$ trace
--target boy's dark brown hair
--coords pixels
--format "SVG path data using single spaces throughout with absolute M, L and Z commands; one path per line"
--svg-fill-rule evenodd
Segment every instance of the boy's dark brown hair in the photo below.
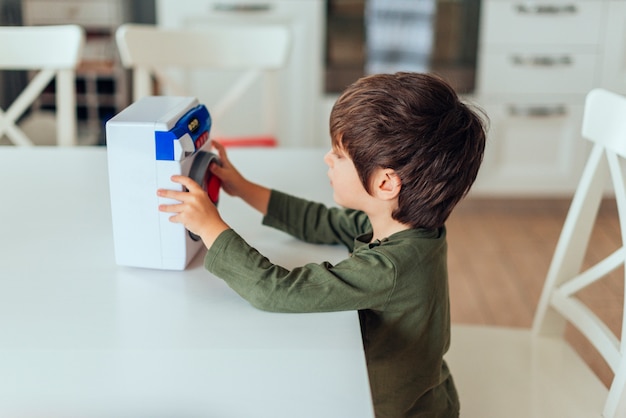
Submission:
M 330 132 L 333 146 L 344 150 L 353 161 L 365 189 L 370 192 L 370 177 L 377 168 L 392 168 L 401 180 L 398 208 L 392 214 L 393 218 L 414 228 L 436 228 L 442 226 L 455 206 L 468 192 L 476 177 L 483 158 L 486 139 L 485 120 L 461 101 L 451 86 L 442 79 L 434 75 L 421 73 L 398 73 L 365 76 L 346 88 L 333 107 L 330 118 Z

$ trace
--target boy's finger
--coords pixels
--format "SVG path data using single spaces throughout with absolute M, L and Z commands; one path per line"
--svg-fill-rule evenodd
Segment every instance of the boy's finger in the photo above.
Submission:
M 176 183 L 180 184 L 187 188 L 189 190 L 197 189 L 201 189 L 197 182 L 196 182 L 192 179 L 190 177 L 179 175 L 175 175 L 171 177 L 171 180 Z
M 223 145 L 218 141 L 214 140 L 212 140 L 211 143 L 214 148 L 218 150 L 218 153 L 223 153 L 224 149 Z
M 161 189 L 157 190 L 157 192 L 158 197 L 168 198 L 170 199 L 182 201 L 187 195 L 187 193 L 185 192 L 178 191 L 166 189 Z
M 160 212 L 173 213 L 180 213 L 183 209 L 183 205 L 181 204 L 160 204 L 158 207 Z
M 209 165 L 209 169 L 211 173 L 216 175 L 216 176 L 220 178 L 222 177 L 221 175 L 223 171 L 223 168 L 218 164 L 213 162 Z
M 224 164 L 228 164 L 228 160 L 226 151 L 224 146 L 220 143 L 218 141 L 212 140 L 212 144 L 216 149 L 218 151 L 218 155 L 223 165 Z

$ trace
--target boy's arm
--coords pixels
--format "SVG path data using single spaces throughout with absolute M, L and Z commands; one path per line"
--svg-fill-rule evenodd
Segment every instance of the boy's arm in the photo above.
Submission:
M 212 164 L 210 168 L 211 172 L 221 179 L 223 190 L 230 195 L 240 198 L 264 215 L 265 224 L 282 230 L 298 238 L 309 242 L 333 244 L 342 243 L 351 248 L 354 237 L 362 233 L 364 228 L 368 228 L 369 222 L 364 214 L 351 213 L 336 209 L 328 209 L 322 205 L 294 198 L 252 182 L 244 178 L 230 162 L 223 146 L 214 140 L 213 145 L 217 151 L 222 165 Z
M 311 263 L 290 270 L 273 263 L 248 244 L 232 229 L 221 234 L 207 253 L 204 260 L 204 266 L 211 273 L 221 278 L 234 290 L 258 309 L 276 312 L 322 312 L 367 309 L 384 309 L 394 287 L 396 272 L 393 262 L 381 253 L 371 252 L 367 255 L 362 252 L 334 265 L 327 263 Z
M 306 242 L 326 244 L 343 244 L 351 250 L 354 244 L 354 238 L 359 235 L 370 230 L 369 220 L 363 212 L 336 208 L 329 208 L 322 204 L 295 197 L 278 191 L 272 190 L 267 208 L 267 212 L 263 220 L 264 224 L 278 229 Z
M 247 181 L 241 184 L 238 194 L 239 197 L 252 207 L 259 211 L 261 214 L 266 215 L 271 193 L 270 189 L 252 182 Z

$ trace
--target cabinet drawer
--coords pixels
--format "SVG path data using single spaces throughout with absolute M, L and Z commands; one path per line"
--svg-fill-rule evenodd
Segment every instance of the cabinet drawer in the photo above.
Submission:
M 186 0 L 185 5 L 186 9 L 194 9 L 193 13 L 186 13 L 186 21 L 190 23 L 213 21 L 241 23 L 252 23 L 284 21 L 285 18 L 289 19 L 295 16 L 306 17 L 316 0 L 300 0 L 296 2 L 289 0 Z M 181 14 L 181 7 L 179 2 L 162 0 L 157 2 L 157 15 L 162 17 L 159 23 L 166 23 L 172 20 L 168 16 Z
M 479 93 L 486 94 L 534 93 L 541 94 L 566 93 L 587 93 L 596 83 L 596 76 L 598 63 L 597 54 L 571 53 L 512 53 L 491 53 L 485 54 L 481 57 L 478 87 Z
M 44 0 L 28 0 L 23 3 L 25 21 L 34 25 L 72 23 L 89 27 L 109 27 L 119 23 L 119 19 L 116 12 L 116 3 L 109 1 L 100 1 Z
M 567 1 L 543 0 L 535 2 L 526 2 L 521 1 L 484 1 L 482 20 L 484 24 L 481 35 L 482 43 L 496 45 L 549 45 L 553 44 L 576 45 L 594 45 L 600 40 L 602 27 L 603 11 L 606 1 Z
M 588 142 L 581 137 L 580 130 L 583 109 L 582 98 L 579 105 L 557 99 L 553 101 L 523 99 L 513 96 L 511 102 L 496 104 L 483 104 L 483 107 L 490 117 L 490 131 L 484 161 L 474 188 L 475 193 L 497 194 L 515 196 L 568 195 L 574 191 L 581 175 L 588 149 Z

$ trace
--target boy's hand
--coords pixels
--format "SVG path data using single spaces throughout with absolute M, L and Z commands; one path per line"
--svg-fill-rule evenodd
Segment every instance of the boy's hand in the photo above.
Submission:
M 211 164 L 209 170 L 221 180 L 221 188 L 228 194 L 236 197 L 240 197 L 247 181 L 235 168 L 228 159 L 227 154 L 223 145 L 216 141 L 212 141 L 212 146 L 217 150 L 221 165 L 215 164 Z
M 216 206 L 212 203 L 207 194 L 195 181 L 188 177 L 179 175 L 172 176 L 172 181 L 180 184 L 185 187 L 188 191 L 179 191 L 163 189 L 159 189 L 156 194 L 160 197 L 167 198 L 179 201 L 180 203 L 158 205 L 161 212 L 173 213 L 174 215 L 170 217 L 170 221 L 183 224 L 189 231 L 201 237 L 206 247 L 210 248 L 213 243 L 218 236 L 229 227 L 221 218 L 217 210 Z
M 217 150 L 219 158 L 221 161 L 221 166 L 217 164 L 211 164 L 209 168 L 212 174 L 220 178 L 222 189 L 230 195 L 240 198 L 264 215 L 266 215 L 271 192 L 270 189 L 251 182 L 244 178 L 234 167 L 230 162 L 223 146 L 216 141 L 212 141 L 213 147 Z

